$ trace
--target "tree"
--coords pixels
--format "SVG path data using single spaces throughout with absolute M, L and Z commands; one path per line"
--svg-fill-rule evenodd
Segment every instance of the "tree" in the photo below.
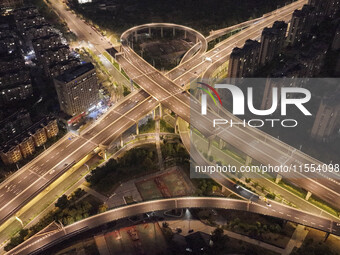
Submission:
M 144 165 L 145 169 L 149 170 L 152 169 L 153 165 L 153 164 L 152 160 L 148 157 L 146 158 L 145 159 L 143 163 L 143 167 Z
M 266 198 L 274 200 L 276 196 L 275 193 L 268 193 L 266 196 Z
M 77 199 L 81 198 L 85 193 L 85 191 L 83 189 L 79 188 L 76 190 L 75 189 L 73 196 Z
M 222 252 L 225 248 L 227 241 L 229 241 L 229 237 L 226 235 L 224 235 L 224 232 L 222 228 L 216 228 L 213 232 L 211 238 L 212 243 L 213 241 L 213 251 L 218 253 Z
M 61 209 L 64 209 L 68 207 L 69 205 L 69 201 L 66 195 L 61 196 L 58 200 L 56 204 L 55 202 L 55 206 Z
M 99 206 L 98 211 L 99 213 L 103 213 L 103 212 L 107 211 L 108 207 L 106 204 L 103 204 Z

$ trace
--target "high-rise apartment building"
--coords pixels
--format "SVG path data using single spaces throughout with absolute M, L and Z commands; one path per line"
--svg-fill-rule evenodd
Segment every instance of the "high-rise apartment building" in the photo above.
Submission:
M 71 116 L 74 116 L 86 111 L 90 108 L 98 103 L 99 99 L 99 87 L 98 83 L 95 69 L 92 63 L 87 63 L 70 69 L 66 71 L 61 75 L 55 78 L 54 81 L 55 86 L 58 96 L 58 98 L 61 110 Z
M 315 17 L 314 7 L 310 5 L 304 5 L 302 9 L 300 10 L 295 10 L 293 13 L 290 24 L 289 29 L 287 40 L 288 44 L 290 45 L 294 45 L 300 42 L 303 37 L 308 35 L 310 31 L 311 27 L 314 23 L 313 20 Z
M 259 61 L 260 43 L 254 40 L 247 40 L 243 48 L 237 48 L 239 47 L 234 48 L 230 56 L 228 74 L 229 78 L 238 78 L 251 76 L 254 73 L 258 66 Z
M 311 135 L 314 139 L 321 141 L 326 141 L 334 135 L 340 127 L 340 100 L 339 102 L 340 94 L 340 90 L 338 92 L 331 96 L 323 99 L 320 104 L 314 123 L 312 128 Z
M 260 55 L 259 59 L 260 65 L 264 65 L 272 60 L 275 56 L 279 54 L 284 44 L 286 36 L 287 26 L 289 25 L 283 21 L 276 21 L 271 28 L 264 28 L 261 38 L 261 42 Z

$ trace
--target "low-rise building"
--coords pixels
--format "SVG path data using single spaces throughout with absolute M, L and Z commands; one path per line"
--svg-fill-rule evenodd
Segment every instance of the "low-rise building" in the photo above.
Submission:
M 0 74 L 1 76 L 5 76 L 8 73 L 13 71 L 14 70 L 20 70 L 25 69 L 25 63 L 23 58 L 19 52 L 17 51 L 11 54 L 1 55 L 0 56 Z
M 2 161 L 6 164 L 11 164 L 16 163 L 22 159 L 26 158 L 34 153 L 37 147 L 44 145 L 47 141 L 49 139 L 56 136 L 59 132 L 58 124 L 56 119 L 52 117 L 45 117 L 40 121 L 34 124 L 13 138 L 9 140 L 0 147 L 0 154 Z
M 33 49 L 32 42 L 33 39 L 35 38 L 47 36 L 52 33 L 54 32 L 54 30 L 51 26 L 47 24 L 42 24 L 44 25 L 37 25 L 28 27 L 25 31 L 23 35 L 26 39 L 26 45 L 32 49 Z
M 28 132 L 31 137 L 33 138 L 35 146 L 38 147 L 42 146 L 43 145 L 47 142 L 47 135 L 44 127 L 40 125 L 35 125 L 37 126 L 32 127 Z
M 16 142 L 18 143 L 21 153 L 24 159 L 31 155 L 35 152 L 35 146 L 34 141 L 32 136 L 31 136 L 21 135 L 23 136 L 18 137 Z
M 5 146 L 0 148 L 0 156 L 5 165 L 9 165 L 14 164 L 23 159 L 19 146 L 20 145 L 9 146 L 11 145 L 5 145 Z
M 54 118 L 47 117 L 43 122 L 42 125 L 44 128 L 48 139 L 49 139 L 58 135 L 59 131 L 57 120 Z
M 25 68 L 21 68 L 9 70 L 4 70 L 7 69 L 3 67 L 4 71 L 0 73 L 0 105 L 3 105 L 27 99 L 33 95 L 33 90 L 31 82 L 30 74 L 29 70 Z M 14 66 L 9 65 L 7 68 L 10 68 Z M 20 64 L 17 65 L 20 66 Z
M 66 71 L 79 65 L 80 64 L 79 60 L 73 57 L 70 57 L 68 60 L 51 64 L 48 68 L 49 74 L 52 78 L 56 77 L 60 75 Z
M 59 46 L 54 48 L 43 50 L 39 52 L 36 52 L 36 55 L 39 62 L 42 66 L 44 70 L 45 75 L 47 76 L 51 76 L 50 67 L 52 67 L 59 63 L 66 62 L 70 59 L 72 58 L 70 52 L 69 47 L 66 45 L 61 45 Z
M 32 123 L 29 112 L 25 109 L 21 109 L 8 117 L 0 121 L 0 140 L 3 144 L 9 140 L 22 132 L 32 125 Z
M 14 18 L 17 20 L 27 17 L 39 15 L 39 13 L 36 7 L 32 6 L 26 6 L 28 7 L 18 8 L 13 11 Z
M 30 27 L 32 27 L 46 25 L 47 23 L 44 17 L 39 14 L 35 14 L 37 15 L 34 15 L 26 17 L 17 17 L 16 20 L 16 25 L 19 32 L 23 35 L 27 35 L 26 32 Z
M 38 58 L 40 53 L 41 52 L 50 49 L 57 48 L 62 45 L 61 39 L 60 35 L 59 35 L 55 33 L 52 33 L 42 37 L 34 38 L 32 41 L 33 48 L 37 56 Z

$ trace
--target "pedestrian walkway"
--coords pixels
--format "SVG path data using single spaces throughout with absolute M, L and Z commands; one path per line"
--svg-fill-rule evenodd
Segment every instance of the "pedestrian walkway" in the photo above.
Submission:
M 109 198 L 96 191 L 88 187 L 83 184 L 79 187 L 84 190 L 88 193 L 92 195 L 100 200 L 104 203 L 106 203 L 108 199 Z
M 305 229 L 305 227 L 301 225 L 298 225 L 296 229 L 286 247 L 282 255 L 288 255 L 292 252 L 295 247 L 300 248 L 309 231 Z
M 160 121 L 158 118 L 155 123 L 155 127 L 156 137 L 155 135 L 156 141 L 156 145 L 157 153 L 158 157 L 159 165 L 161 171 L 164 170 L 164 166 L 162 156 L 160 142 Z
M 111 254 L 107 245 L 106 240 L 103 234 L 99 235 L 98 235 L 94 237 L 95 241 L 96 244 L 100 255 L 109 255 Z

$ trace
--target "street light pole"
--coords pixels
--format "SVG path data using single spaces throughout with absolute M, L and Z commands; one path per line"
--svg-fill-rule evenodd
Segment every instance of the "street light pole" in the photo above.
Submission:
M 21 226 L 24 227 L 23 221 L 21 219 L 16 216 L 15 215 L 15 219 L 20 222 Z

